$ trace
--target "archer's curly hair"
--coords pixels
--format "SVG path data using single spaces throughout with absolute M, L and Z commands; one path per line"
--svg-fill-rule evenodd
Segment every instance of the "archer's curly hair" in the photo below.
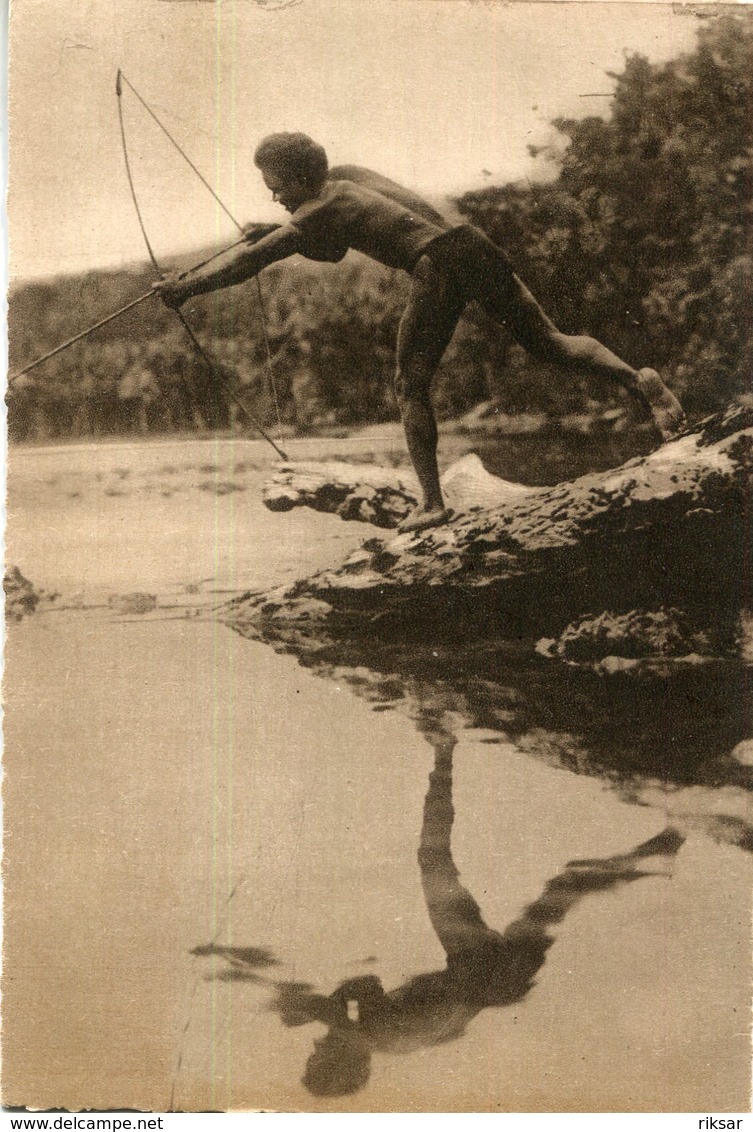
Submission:
M 280 132 L 269 135 L 260 142 L 254 154 L 254 161 L 257 167 L 273 169 L 280 173 L 290 175 L 308 185 L 318 187 L 326 180 L 328 169 L 328 160 L 324 148 L 303 133 Z

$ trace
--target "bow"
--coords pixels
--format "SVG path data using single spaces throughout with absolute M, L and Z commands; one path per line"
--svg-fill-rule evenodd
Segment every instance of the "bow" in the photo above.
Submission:
M 164 273 L 157 259 L 146 231 L 133 180 L 127 148 L 122 101 L 122 88 L 124 81 L 197 175 L 241 233 L 242 227 L 220 200 L 212 188 L 176 142 L 148 105 L 144 101 L 119 68 L 116 79 L 116 93 L 118 101 L 118 113 L 124 161 L 131 195 L 141 231 L 150 259 L 158 276 L 163 279 Z M 229 392 L 229 396 L 242 410 L 256 429 L 284 461 L 288 458 L 236 394 Z M 197 338 L 180 310 L 174 310 L 199 356 L 213 376 L 216 367 Z M 256 276 L 263 332 L 269 371 L 276 402 L 276 395 L 261 287 L 258 276 Z

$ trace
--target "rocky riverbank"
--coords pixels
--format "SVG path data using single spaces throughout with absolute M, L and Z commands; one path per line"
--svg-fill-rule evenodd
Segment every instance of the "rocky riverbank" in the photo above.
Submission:
M 472 454 L 448 470 L 443 481 L 454 515 L 449 524 L 426 532 L 368 539 L 341 563 L 269 592 L 244 595 L 227 612 L 232 622 L 265 639 L 288 640 L 294 649 L 302 637 L 409 640 L 446 645 L 508 640 L 538 642 L 540 653 L 574 663 L 599 663 L 611 656 L 630 660 L 692 658 L 750 657 L 749 622 L 745 615 L 749 602 L 751 469 L 753 445 L 753 409 L 735 405 L 653 452 L 613 469 L 538 489 L 512 484 L 488 475 Z M 265 487 L 265 504 L 275 511 L 304 505 L 384 527 L 394 526 L 414 502 L 416 488 L 408 475 L 388 469 L 312 463 L 282 467 Z

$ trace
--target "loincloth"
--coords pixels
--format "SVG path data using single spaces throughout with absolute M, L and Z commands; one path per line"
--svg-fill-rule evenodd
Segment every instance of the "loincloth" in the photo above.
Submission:
M 471 225 L 460 225 L 441 234 L 424 246 L 420 255 L 429 257 L 432 263 L 451 278 L 467 303 L 476 300 L 483 303 L 486 297 L 506 292 L 514 278 L 514 269 L 505 252 L 491 241 L 483 232 Z

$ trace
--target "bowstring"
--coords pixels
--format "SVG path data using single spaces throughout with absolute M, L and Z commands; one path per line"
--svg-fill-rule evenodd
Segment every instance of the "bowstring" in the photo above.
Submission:
M 235 226 L 239 233 L 243 234 L 243 227 L 220 198 L 213 187 L 178 143 L 153 110 L 143 98 L 123 72 L 119 70 L 119 75 L 151 117 L 209 192 L 222 210 Z M 276 380 L 268 332 L 265 304 L 260 280 L 258 274 L 255 276 L 261 329 L 264 346 L 267 375 L 273 397 L 280 441 L 282 441 L 282 425 Z M 146 240 L 146 235 L 139 211 L 137 207 L 142 230 Z M 122 114 L 121 116 L 121 133 L 122 131 Z

